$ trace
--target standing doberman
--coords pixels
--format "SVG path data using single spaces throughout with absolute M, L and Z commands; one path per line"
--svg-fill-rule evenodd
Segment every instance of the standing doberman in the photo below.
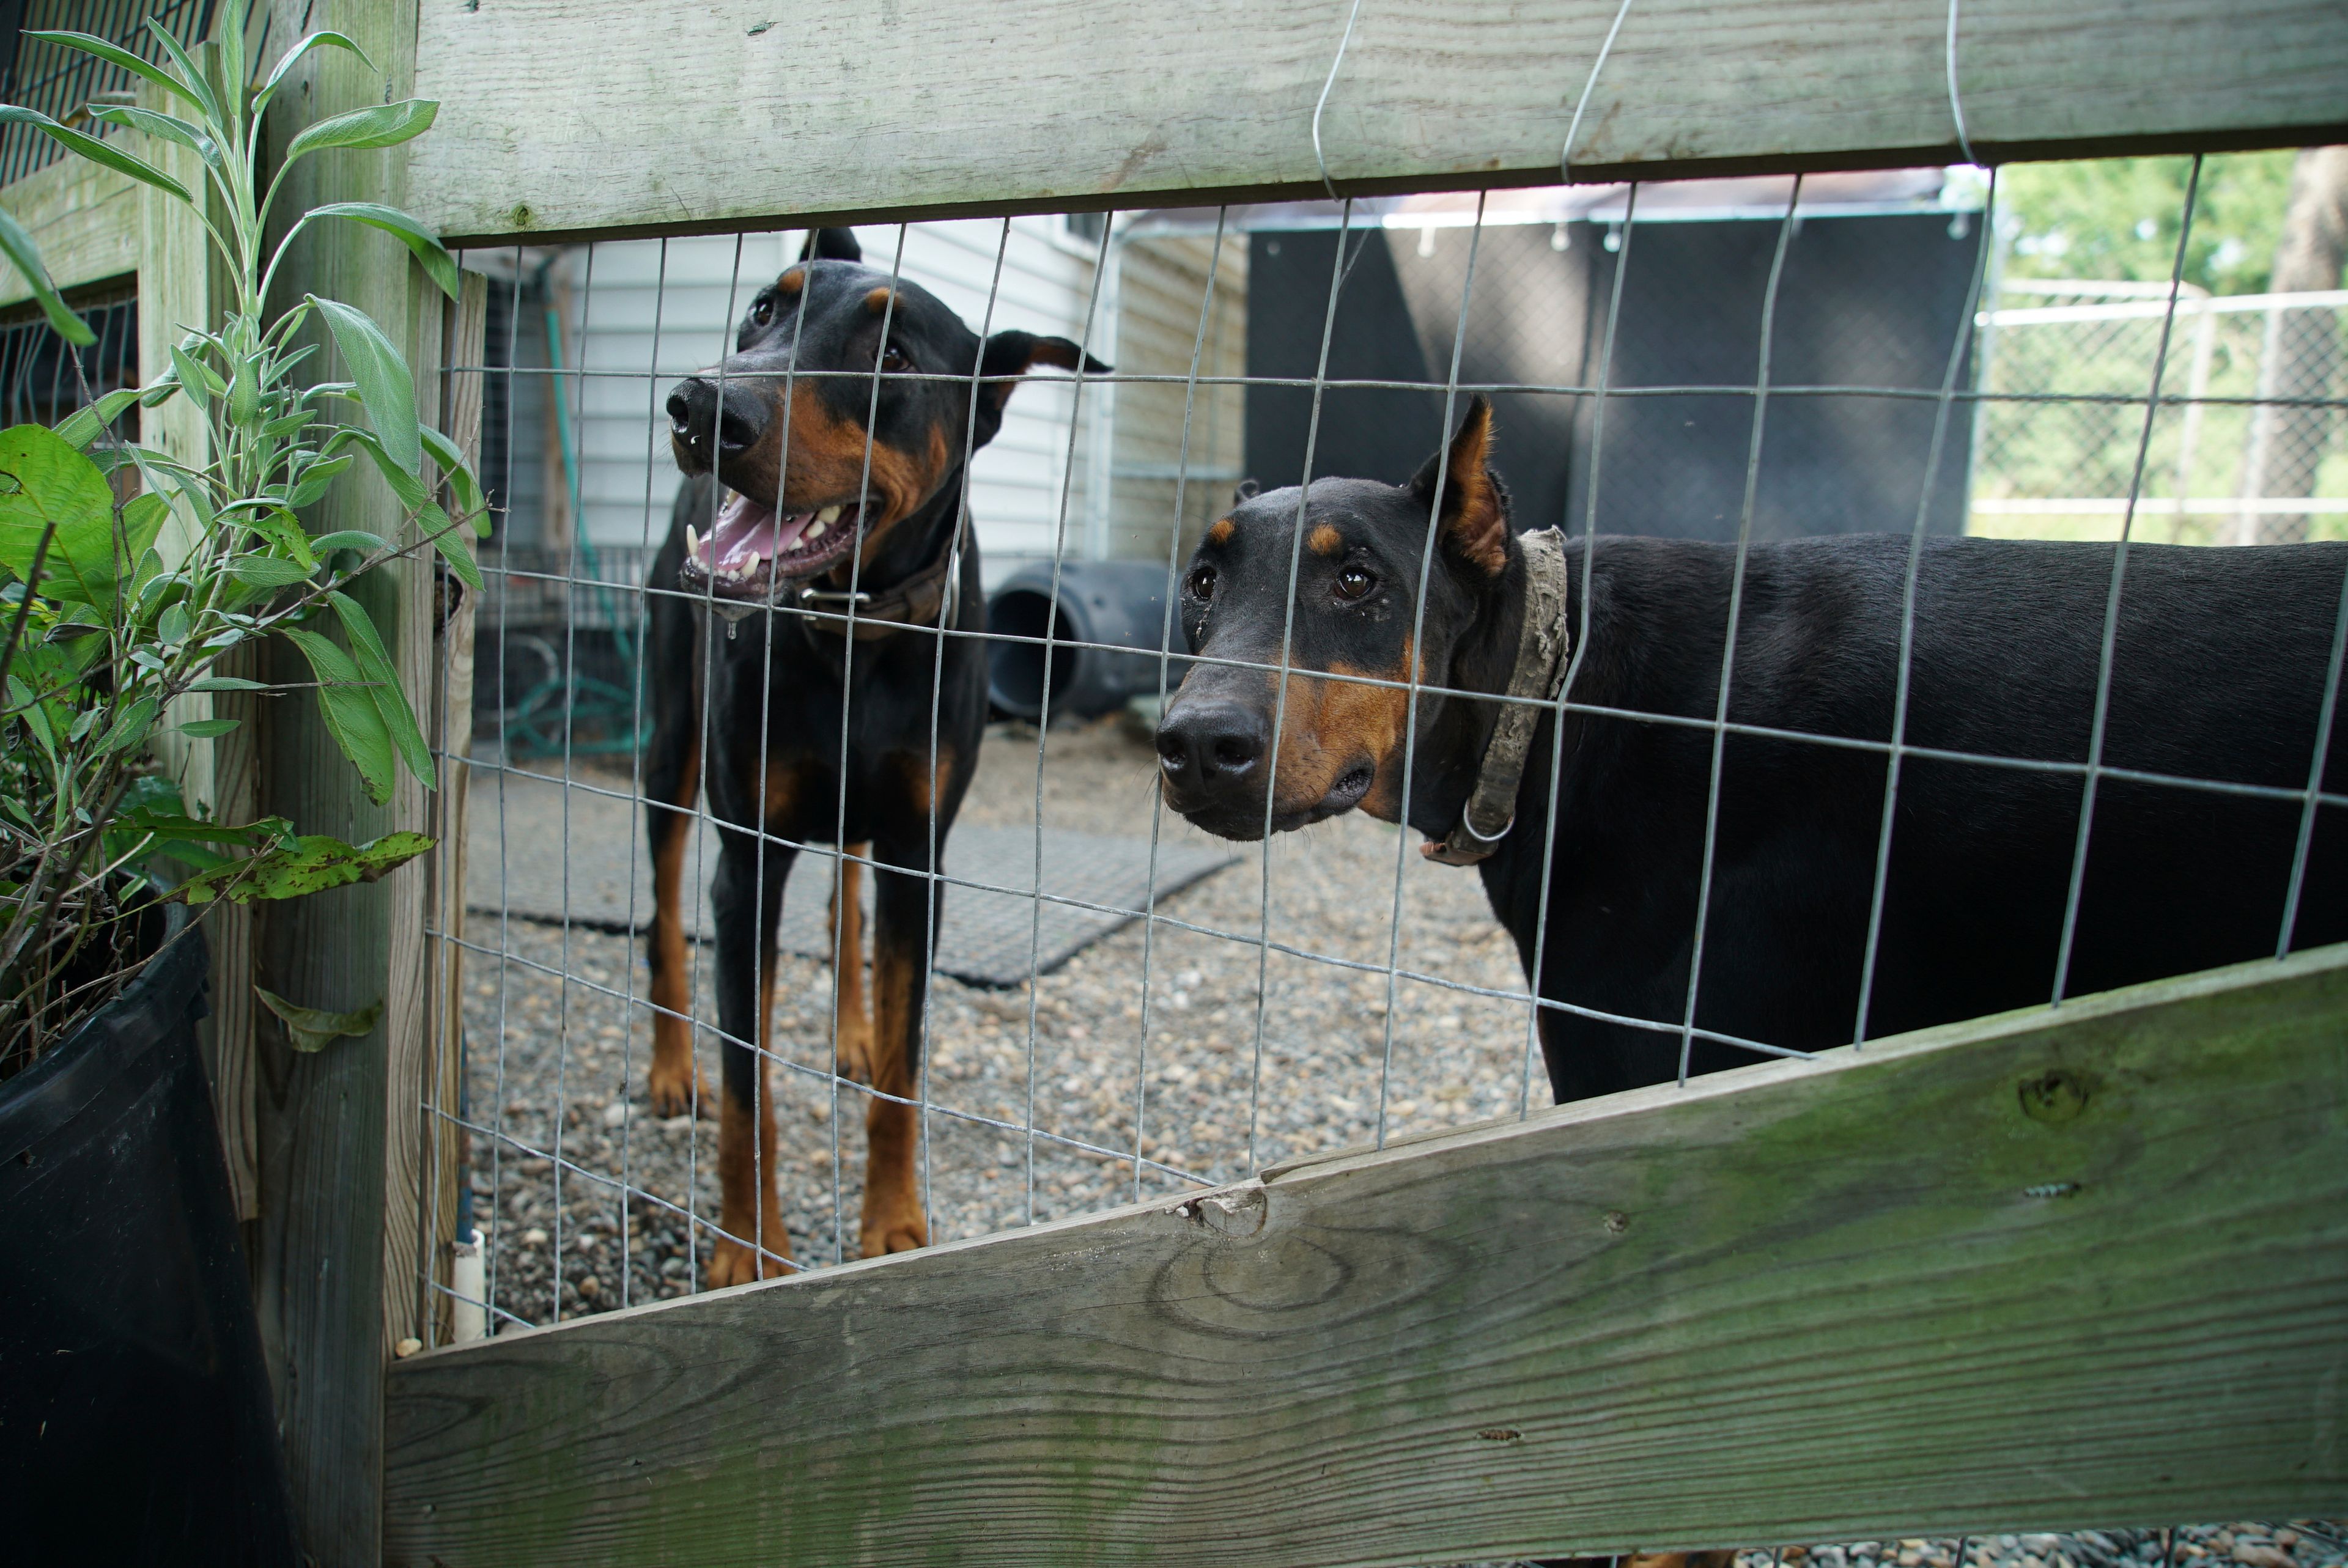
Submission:
M 1770 1045 L 1816 1050 L 1850 1041 L 1858 1020 L 1886 788 L 1886 753 L 1754 732 L 1797 732 L 1880 745 L 1892 739 L 1910 539 L 1880 535 L 1755 543 L 1745 560 L 1733 667 L 1723 673 L 1737 556 L 1733 546 L 1601 536 L 1585 584 L 1581 543 L 1511 528 L 1506 490 L 1489 466 L 1490 409 L 1478 396 L 1457 436 L 1406 487 L 1334 478 L 1249 498 L 1208 529 L 1182 585 L 1181 613 L 1192 652 L 1277 666 L 1295 559 L 1292 674 L 1284 705 L 1271 672 L 1201 662 L 1187 677 L 1158 732 L 1166 799 L 1198 826 L 1235 838 L 1284 830 L 1359 808 L 1427 834 L 1430 858 L 1475 865 L 1540 996 L 1659 1029 L 1544 1008 L 1540 1030 L 1560 1102 L 1672 1080 L 1678 1071 L 1707 837 L 1717 827 L 1695 1027 Z M 2072 995 L 2274 954 L 2290 904 L 2348 547 L 2323 544 L 2241 548 L 2134 546 L 2127 560 L 2100 760 L 2103 767 L 2264 787 L 2264 799 L 2105 774 L 2098 786 L 2065 988 Z M 1876 1036 L 2046 1001 L 2055 983 L 2085 788 L 2082 773 L 1964 763 L 1954 753 L 2072 766 L 2090 759 L 2114 546 L 1953 538 L 1927 541 L 1919 565 L 1906 727 L 1903 762 L 1866 1032 Z M 2348 938 L 2348 821 L 2330 808 L 2315 821 L 2290 938 L 2294 948 Z M 1413 680 L 1459 692 L 1530 695 L 1504 726 L 1498 702 L 1422 692 L 1404 786 Z M 1715 822 L 1707 815 L 1720 681 L 1731 689 Z M 1756 1059 L 1738 1047 L 1696 1037 L 1687 1066 L 1697 1072 Z M 1571 648 L 1580 650 L 1560 737 L 1550 706 Z M 2336 727 L 2327 788 L 2348 784 L 2348 726 Z
M 645 775 L 657 902 L 650 952 L 656 1031 L 649 1095 L 657 1114 L 678 1114 L 705 1096 L 693 1060 L 682 876 L 695 790 L 705 781 L 721 845 L 712 900 L 721 1057 L 721 1229 L 707 1276 L 713 1287 L 750 1281 L 787 1267 L 789 1252 L 775 1190 L 776 1132 L 768 1073 L 777 933 L 784 886 L 800 844 L 836 844 L 877 867 L 872 1021 L 864 1024 L 855 860 L 843 858 L 835 893 L 839 1070 L 871 1084 L 860 1245 L 865 1256 L 924 1245 L 929 1234 L 915 1180 L 915 1091 L 922 1005 L 942 896 L 932 875 L 973 770 L 986 712 L 980 561 L 965 507 L 967 456 L 994 437 L 1017 380 L 1036 364 L 1104 369 L 1068 341 L 1007 330 L 983 340 L 927 291 L 865 267 L 851 232 L 828 229 L 751 303 L 723 365 L 678 384 L 666 403 L 684 484 L 649 578 L 648 692 L 656 721 Z

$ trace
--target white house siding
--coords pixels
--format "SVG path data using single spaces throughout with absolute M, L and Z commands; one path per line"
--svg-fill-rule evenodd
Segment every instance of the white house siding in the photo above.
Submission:
M 662 538 L 679 477 L 669 454 L 664 399 L 675 380 L 716 362 L 749 299 L 797 257 L 803 234 L 785 233 L 603 242 L 572 249 L 556 262 L 569 284 L 568 362 L 585 368 L 573 384 L 586 538 L 601 549 L 649 548 Z M 1076 392 L 1068 382 L 1040 376 L 1013 395 L 1003 430 L 973 465 L 973 507 L 991 581 L 1026 559 L 1049 556 L 1059 522 Z M 1088 244 L 1066 236 L 1057 218 L 1024 218 L 1013 220 L 991 325 L 1081 339 L 1094 266 Z M 976 329 L 985 318 L 1002 221 L 973 220 L 913 225 L 905 241 L 901 276 L 928 289 Z M 895 262 L 899 229 L 877 225 L 857 231 L 869 265 L 886 270 Z M 1070 553 L 1083 549 L 1085 453 L 1080 442 L 1067 514 Z M 517 462 L 535 441 L 553 438 L 516 430 Z
M 1117 369 L 1120 375 L 1168 378 L 1114 384 L 1104 397 L 1088 395 L 1088 441 L 1107 426 L 1114 483 L 1107 493 L 1087 489 L 1088 555 L 1160 561 L 1188 553 L 1207 524 L 1229 509 L 1243 456 L 1245 388 L 1219 380 L 1245 374 L 1249 245 L 1243 232 L 1225 235 L 1219 261 L 1210 233 L 1142 233 L 1120 240 L 1111 253 Z M 1189 383 L 1195 354 L 1200 384 Z M 1214 282 L 1212 299 L 1206 298 L 1210 267 Z

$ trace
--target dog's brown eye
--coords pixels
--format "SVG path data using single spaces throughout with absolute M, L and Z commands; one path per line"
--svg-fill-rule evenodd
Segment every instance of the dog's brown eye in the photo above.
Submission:
M 1338 574 L 1334 585 L 1334 591 L 1340 599 L 1349 601 L 1358 600 L 1367 595 L 1375 585 L 1375 579 L 1369 571 L 1358 567 L 1347 567 Z
M 911 360 L 893 343 L 884 349 L 880 366 L 883 371 L 895 372 L 906 371 L 912 368 Z
M 750 313 L 752 323 L 762 326 L 771 323 L 774 314 L 774 302 L 770 296 L 763 296 L 754 302 Z
M 1193 598 L 1202 601 L 1211 600 L 1217 582 L 1217 574 L 1211 566 L 1200 565 L 1190 572 L 1186 581 L 1186 588 Z

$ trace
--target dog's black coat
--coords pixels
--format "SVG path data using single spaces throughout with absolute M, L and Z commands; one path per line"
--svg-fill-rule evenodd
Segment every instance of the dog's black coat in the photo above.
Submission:
M 1584 623 L 1582 541 L 1570 541 L 1571 633 L 1579 653 L 1553 798 L 1554 721 L 1539 727 L 1511 833 L 1480 869 L 1491 904 L 1548 999 L 1677 1026 L 1686 1003 L 1735 547 L 1601 536 L 1593 544 Z M 2219 548 L 2134 546 L 2126 565 L 2103 759 L 2105 766 L 2302 791 L 2307 787 L 2348 546 Z M 1747 1040 L 1812 1050 L 1853 1039 L 1885 789 L 1885 754 L 1734 733 L 1725 739 L 1715 866 L 1695 1024 Z M 2078 829 L 2083 778 L 1910 754 L 1903 762 L 1868 1034 L 1875 1036 L 2049 1000 Z M 2067 764 L 2087 760 L 2114 546 L 1932 538 L 1921 551 L 1907 745 Z M 2105 776 L 2099 781 L 2067 995 L 2274 954 L 2302 818 L 2302 801 L 2230 795 Z M 1892 729 L 1908 538 L 1864 536 L 1754 544 L 1746 559 L 1728 715 L 1733 723 L 1882 742 Z M 1335 526 L 1344 554 L 1299 551 L 1296 667 L 1389 669 L 1395 625 L 1407 632 L 1433 497 L 1431 472 L 1407 489 L 1344 479 L 1313 486 L 1304 527 Z M 1253 659 L 1277 651 L 1299 497 L 1292 488 L 1242 502 L 1195 559 L 1215 574 L 1210 600 L 1185 594 L 1193 651 Z M 1463 558 L 1455 507 L 1447 501 L 1423 633 L 1426 682 L 1497 692 L 1513 663 L 1523 550 L 1510 537 L 1500 578 Z M 1261 779 L 1201 780 L 1182 767 L 1184 728 L 1231 726 L 1216 711 L 1272 701 L 1267 679 L 1200 666 L 1166 717 L 1169 799 L 1203 826 L 1251 837 L 1264 811 Z M 1668 1080 L 1679 1070 L 1679 1037 L 1545 1009 L 1541 1029 L 1553 1090 L 1562 1101 Z M 1407 820 L 1434 837 L 1456 823 L 1491 727 L 1493 704 L 1423 697 Z M 2348 813 L 2326 806 L 2315 822 L 2292 948 L 2348 938 Z M 1382 584 L 1359 605 L 1321 592 L 1322 577 L 1350 560 Z M 1753 1060 L 1748 1051 L 1696 1039 L 1689 1066 L 1699 1072 Z M 1703 721 L 1697 729 L 1593 712 L 1620 710 Z M 2348 785 L 2336 727 L 2324 788 Z M 1289 735 L 1282 754 L 1301 757 L 1330 739 Z M 1282 823 L 1313 820 L 1312 801 L 1283 802 Z M 1540 936 L 1543 866 L 1550 871 L 1546 938 Z
M 652 1098 L 663 1115 L 684 1110 L 694 1095 L 678 864 L 697 784 L 705 784 L 721 846 L 713 895 L 718 1024 L 722 1031 L 724 1231 L 777 1255 L 786 1250 L 773 1193 L 772 1115 L 751 1041 L 765 1042 L 761 978 L 773 965 L 782 896 L 799 844 L 869 845 L 876 869 L 871 1078 L 887 1098 L 871 1102 L 863 1244 L 866 1254 L 919 1244 L 927 1235 L 912 1184 L 914 1132 L 905 1104 L 919 1069 L 922 1005 L 942 887 L 931 878 L 975 766 L 986 713 L 984 651 L 974 636 L 939 636 L 931 620 L 851 641 L 839 621 L 849 589 L 879 598 L 948 560 L 961 523 L 967 458 L 995 436 L 1016 380 L 1038 362 L 1072 367 L 1086 356 L 1067 341 L 1005 331 L 982 340 L 951 310 L 918 286 L 866 266 L 849 231 L 814 233 L 801 260 L 754 299 L 721 374 L 682 382 L 668 401 L 679 463 L 688 474 L 650 571 L 645 692 L 654 723 L 644 774 L 658 903 L 651 950 L 656 1035 Z M 806 579 L 834 596 L 817 604 L 830 622 L 797 612 L 802 579 L 716 582 L 687 569 L 686 528 L 712 528 L 717 483 L 794 512 L 843 502 L 859 508 L 852 556 Z M 977 540 L 964 529 L 953 590 L 936 615 L 953 631 L 979 633 L 984 620 Z M 712 1265 L 712 1283 L 730 1284 L 767 1271 L 737 1241 L 721 1240 Z M 728 630 L 704 608 L 708 595 L 757 605 Z

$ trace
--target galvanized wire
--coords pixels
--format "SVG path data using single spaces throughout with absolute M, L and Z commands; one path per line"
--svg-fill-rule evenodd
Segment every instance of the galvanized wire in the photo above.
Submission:
M 1684 1087 L 1688 1076 L 1700 988 L 1717 844 L 1718 811 L 1724 771 L 1733 674 L 1766 425 L 1776 302 L 1787 254 L 1799 209 L 1802 178 L 1797 176 L 1774 252 L 1762 310 L 1759 356 L 1743 500 L 1741 506 L 1715 712 L 1706 803 L 1703 857 L 1685 998 L 1677 1081 Z
M 2065 998 L 2075 944 L 2106 732 L 2118 620 L 2132 530 L 2158 405 L 2158 399 L 2195 213 L 2204 160 L 2197 153 L 2188 177 L 2159 349 L 2154 359 L 2151 385 L 2127 495 L 2128 505 L 2114 555 L 2099 651 L 2096 699 L 2079 819 L 2050 1003 L 2058 1007 Z

